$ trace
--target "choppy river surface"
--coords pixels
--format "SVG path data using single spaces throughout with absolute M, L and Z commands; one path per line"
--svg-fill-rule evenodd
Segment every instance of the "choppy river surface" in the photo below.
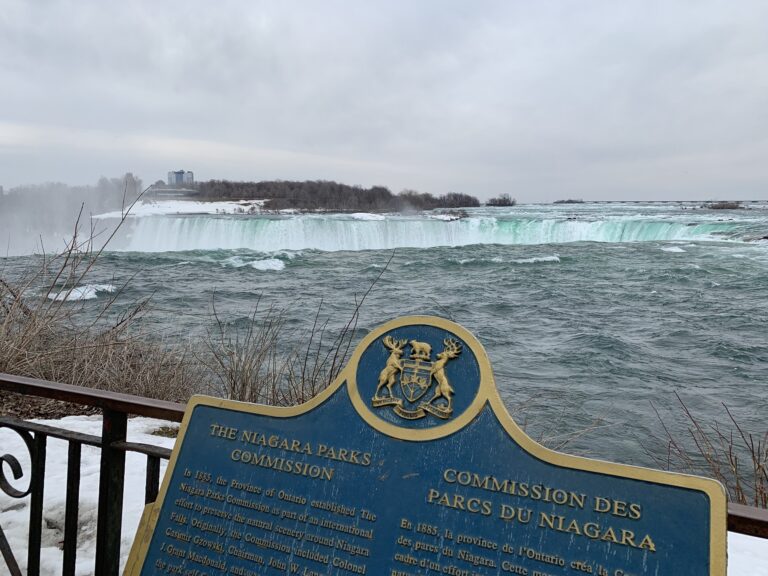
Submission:
M 603 426 L 576 440 L 568 450 L 629 463 L 650 464 L 648 450 L 660 455 L 665 447 L 650 436 L 660 430 L 653 404 L 676 432 L 684 427 L 675 393 L 705 422 L 726 421 L 725 402 L 748 431 L 764 433 L 768 402 L 768 240 L 768 205 L 759 202 L 744 210 L 701 210 L 690 204 L 591 203 L 570 205 L 535 205 L 467 210 L 466 217 L 454 220 L 443 214 L 387 215 L 361 214 L 331 215 L 310 214 L 254 215 L 226 213 L 208 204 L 209 214 L 173 214 L 200 211 L 195 205 L 148 206 L 129 219 L 78 295 L 95 306 L 130 278 L 124 297 L 135 300 L 152 294 L 153 311 L 143 320 L 159 333 L 172 337 L 204 333 L 211 325 L 211 302 L 230 321 L 246 323 L 260 294 L 266 304 L 289 308 L 290 326 L 309 328 L 319 303 L 338 326 L 350 316 L 355 302 L 390 262 L 363 306 L 358 335 L 387 320 L 404 314 L 432 314 L 452 318 L 476 334 L 489 353 L 501 393 L 510 410 L 525 406 L 516 419 L 527 422 L 531 435 L 568 435 L 600 421 Z M 6 259 L 6 272 L 28 265 L 29 257 Z

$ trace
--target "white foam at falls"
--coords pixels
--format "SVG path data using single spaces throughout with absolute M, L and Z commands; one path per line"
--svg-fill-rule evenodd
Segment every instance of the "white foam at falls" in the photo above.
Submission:
M 539 257 L 533 257 L 522 259 L 517 259 L 512 262 L 519 264 L 545 263 L 559 263 L 560 259 L 556 254 L 551 256 Z
M 684 249 L 676 246 L 672 246 L 674 247 L 665 247 L 661 248 L 662 251 L 674 253 L 682 253 L 686 252 Z
M 115 286 L 108 284 L 89 284 L 62 290 L 57 293 L 48 295 L 49 299 L 57 301 L 74 301 L 89 300 L 97 298 L 99 292 L 111 293 L 115 291 Z
M 277 271 L 285 269 L 285 264 L 282 260 L 275 258 L 270 258 L 258 260 L 247 260 L 239 256 L 233 256 L 222 261 L 223 266 L 228 267 L 239 268 L 247 266 L 257 270 L 266 271 Z
M 712 222 L 690 225 L 683 222 L 640 219 L 576 220 L 527 218 L 501 219 L 490 217 L 474 217 L 448 222 L 426 217 L 389 216 L 383 219 L 367 220 L 335 215 L 297 215 L 292 217 L 173 216 L 155 216 L 134 219 L 129 242 L 122 248 L 130 251 L 151 252 L 223 249 L 248 249 L 270 253 L 285 250 L 316 249 L 326 251 L 384 249 L 406 247 L 423 248 L 480 244 L 525 245 L 575 242 L 579 241 L 612 242 L 691 240 L 724 240 L 719 234 L 733 232 L 735 227 L 730 223 Z
M 271 258 L 268 259 L 259 260 L 248 263 L 248 265 L 253 268 L 258 270 L 267 271 L 277 271 L 285 269 L 285 263 L 279 259 Z
M 430 214 L 429 218 L 438 220 L 447 221 L 455 221 L 460 219 L 460 216 L 449 214 Z

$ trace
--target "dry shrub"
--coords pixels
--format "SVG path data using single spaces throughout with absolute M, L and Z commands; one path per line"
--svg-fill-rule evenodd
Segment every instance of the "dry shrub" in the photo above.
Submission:
M 673 433 L 655 408 L 663 433 L 660 439 L 667 445 L 667 453 L 663 456 L 648 452 L 660 467 L 684 472 L 709 476 L 719 481 L 725 488 L 731 502 L 768 509 L 768 431 L 760 435 L 746 432 L 726 405 L 722 404 L 729 422 L 725 425 L 717 423 L 705 424 L 692 413 L 677 393 L 676 395 L 686 422 L 687 433 L 682 437 Z
M 587 437 L 611 426 L 598 417 L 594 418 L 589 422 L 575 429 L 569 429 L 572 425 L 572 415 L 577 412 L 575 404 L 568 403 L 562 406 L 557 415 L 538 420 L 547 423 L 545 427 L 534 430 L 533 422 L 528 419 L 530 415 L 540 414 L 543 408 L 540 400 L 530 397 L 518 401 L 513 405 L 507 406 L 509 414 L 520 428 L 535 441 L 549 449 L 557 451 L 565 451 L 569 454 L 586 457 L 590 456 L 587 449 L 576 449 L 573 445 Z
M 281 406 L 289 406 L 306 402 L 330 385 L 343 369 L 351 351 L 361 308 L 366 298 L 388 267 L 394 255 L 394 251 L 386 264 L 356 304 L 350 317 L 342 326 L 331 330 L 328 318 L 322 319 L 322 301 L 318 306 L 311 328 L 301 333 L 287 326 L 284 310 L 272 306 L 261 312 L 258 301 L 247 325 L 243 327 L 224 321 L 216 311 L 214 300 L 213 311 L 216 329 L 209 332 L 207 344 L 208 353 L 204 361 L 215 379 L 214 393 L 228 399 Z M 289 343 L 304 342 L 300 346 Z
M 207 341 L 183 344 L 163 342 L 142 330 L 140 320 L 148 305 L 147 300 L 134 303 L 126 312 L 115 315 L 115 305 L 130 281 L 116 290 L 95 314 L 78 295 L 103 250 L 116 231 L 97 250 L 93 249 L 95 236 L 92 228 L 85 241 L 78 241 L 79 217 L 72 240 L 63 252 L 42 259 L 22 281 L 12 282 L 0 278 L 0 371 L 46 380 L 167 400 L 186 401 L 193 393 L 205 390 L 229 399 L 282 406 L 299 404 L 307 401 L 331 384 L 342 370 L 351 350 L 361 305 L 391 261 L 394 253 L 355 307 L 349 320 L 339 328 L 329 329 L 328 320 L 321 320 L 321 301 L 311 328 L 302 335 L 287 326 L 284 311 L 273 307 L 262 311 L 257 304 L 246 327 L 224 321 L 213 306 L 214 329 L 209 332 Z
M 254 403 L 270 403 L 281 380 L 283 367 L 279 352 L 280 335 L 285 325 L 282 311 L 270 307 L 260 318 L 259 311 L 260 297 L 250 319 L 244 329 L 226 322 L 219 316 L 213 302 L 213 314 L 216 321 L 216 330 L 209 332 L 207 344 L 209 354 L 202 358 L 217 381 L 212 390 L 216 395 L 235 400 Z
M 93 226 L 85 240 L 78 240 L 80 221 L 78 217 L 72 239 L 62 252 L 51 256 L 43 255 L 36 266 L 21 281 L 11 282 L 0 278 L 0 371 L 41 379 L 168 400 L 185 400 L 200 386 L 201 372 L 196 370 L 188 349 L 168 346 L 149 337 L 138 328 L 136 323 L 146 308 L 147 301 L 137 302 L 126 312 L 116 315 L 114 305 L 126 286 L 119 287 L 94 315 L 78 296 L 101 253 L 115 232 L 106 239 L 100 249 L 94 250 L 96 236 Z

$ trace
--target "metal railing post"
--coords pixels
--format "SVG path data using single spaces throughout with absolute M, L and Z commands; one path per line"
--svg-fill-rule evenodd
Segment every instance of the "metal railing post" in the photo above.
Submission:
M 67 479 L 63 557 L 63 576 L 75 576 L 78 533 L 79 499 L 81 469 L 81 461 L 82 445 L 75 441 L 70 441 L 68 451 Z
M 46 456 L 47 436 L 42 433 L 34 433 L 34 446 L 32 467 L 30 513 L 28 563 L 27 570 L 29 576 L 38 576 L 40 572 L 41 540 L 45 478 Z
M 119 568 L 125 461 L 125 452 L 112 447 L 113 442 L 125 442 L 127 434 L 127 414 L 106 408 L 103 411 L 102 439 L 96 549 L 95 570 L 96 575 L 118 576 Z

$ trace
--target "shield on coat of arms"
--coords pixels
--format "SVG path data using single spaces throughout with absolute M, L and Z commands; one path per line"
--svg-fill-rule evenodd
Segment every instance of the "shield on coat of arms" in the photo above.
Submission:
M 427 391 L 431 385 L 432 376 L 431 371 L 434 362 L 419 360 L 403 360 L 400 378 L 400 385 L 403 393 L 408 402 L 413 403 L 417 402 Z
M 395 414 L 405 419 L 414 420 L 425 417 L 428 413 L 442 419 L 448 419 L 453 414 L 452 397 L 454 392 L 445 373 L 446 364 L 461 353 L 461 344 L 453 338 L 444 339 L 444 348 L 435 361 L 431 361 L 431 347 L 430 343 L 404 339 L 398 340 L 387 334 L 382 340 L 382 345 L 391 351 L 379 375 L 377 387 L 370 404 L 375 408 L 391 407 Z M 434 396 L 428 400 L 421 400 L 435 383 L 436 384 Z M 412 347 L 409 359 L 402 359 L 407 343 Z M 392 388 L 399 382 L 401 395 L 396 394 Z

